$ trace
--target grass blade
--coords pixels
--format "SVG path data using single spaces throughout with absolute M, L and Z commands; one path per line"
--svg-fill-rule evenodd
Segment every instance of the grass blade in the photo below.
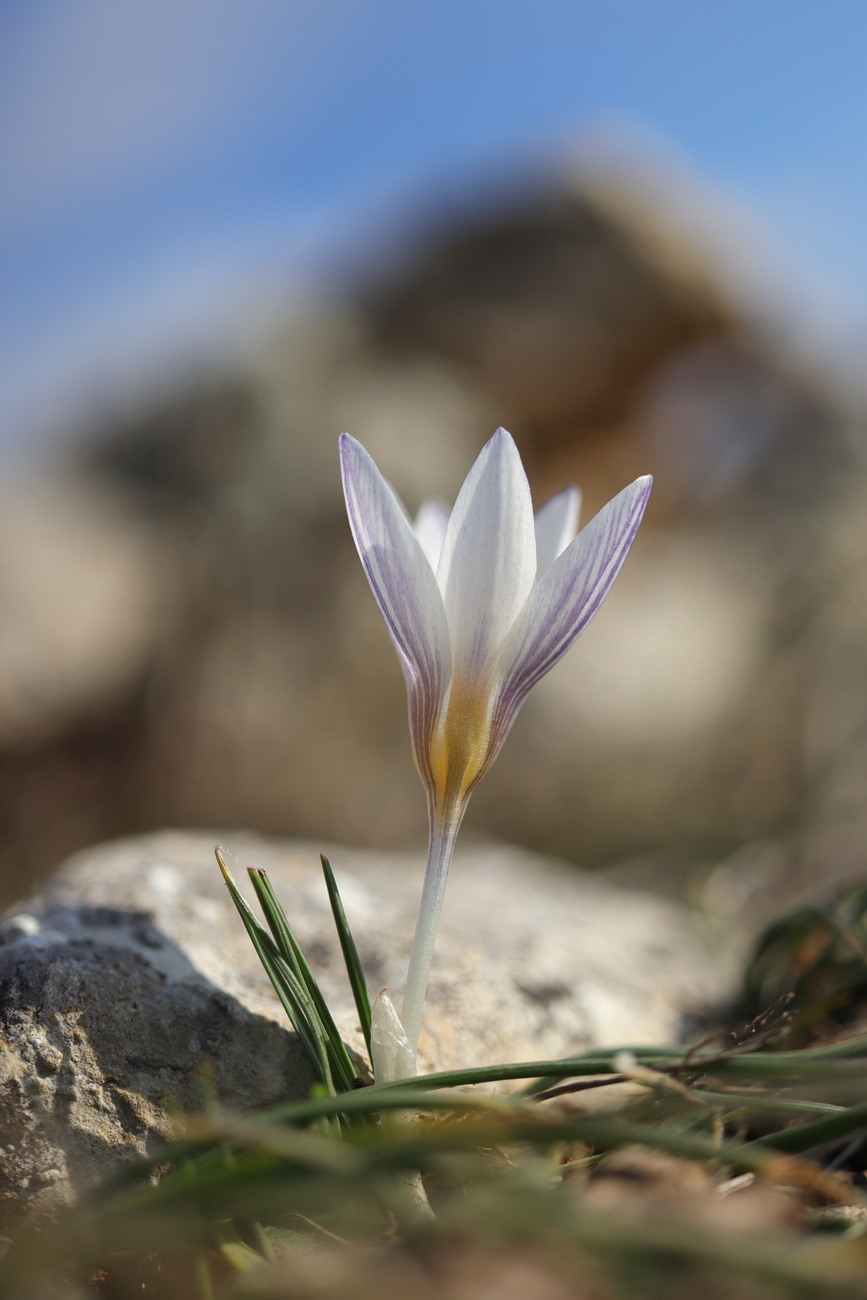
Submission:
M 761 1141 L 747 1143 L 745 1149 L 770 1149 L 788 1154 L 799 1154 L 867 1129 L 867 1103 L 860 1103 L 847 1108 L 840 1113 L 830 1115 L 764 1136 Z
M 295 974 L 284 960 L 272 938 L 257 919 L 234 881 L 222 851 L 217 848 L 216 857 L 225 882 L 254 947 L 273 986 L 321 1081 L 332 1095 L 336 1092 L 330 1066 L 326 1044 L 322 1029 L 306 991 Z
M 321 1033 L 327 1050 L 332 1071 L 340 1091 L 350 1091 L 357 1074 L 322 993 L 296 938 L 266 872 L 262 869 L 248 868 L 249 875 L 280 954 L 306 992 L 314 1015 L 319 1020 Z
M 335 877 L 329 861 L 324 855 L 320 854 L 320 858 L 333 915 L 361 1027 L 369 1053 L 371 1049 L 371 1005 L 366 981 L 359 957 L 348 923 Z

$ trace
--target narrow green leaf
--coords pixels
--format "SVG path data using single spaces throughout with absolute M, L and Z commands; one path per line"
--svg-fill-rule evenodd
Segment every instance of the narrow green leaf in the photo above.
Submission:
M 264 1257 L 241 1241 L 222 1242 L 219 1248 L 222 1255 L 236 1272 L 243 1274 L 249 1273 L 256 1269 L 261 1267 Z
M 318 1064 L 323 1084 L 332 1095 L 338 1091 L 334 1084 L 327 1042 L 322 1032 L 321 1024 L 307 1000 L 305 992 L 293 973 L 284 962 L 277 951 L 269 951 L 267 945 L 263 945 L 265 956 L 259 954 L 274 987 L 292 1022 L 296 1023 L 292 1010 L 293 1006 L 303 1016 Z
M 331 1092 L 335 1091 L 326 1047 L 319 1023 L 298 978 L 283 959 L 272 938 L 259 922 L 238 888 L 225 861 L 222 851 L 218 847 L 216 854 L 222 875 L 259 958 L 285 1010 L 321 1080 Z
M 237 1144 L 237 1179 L 248 1178 L 254 1153 L 267 1154 L 301 1170 L 333 1167 L 335 1172 L 360 1172 L 363 1167 L 428 1167 L 432 1153 L 528 1142 L 548 1147 L 555 1142 L 585 1141 L 602 1150 L 635 1143 L 745 1169 L 761 1169 L 774 1159 L 773 1143 L 767 1140 L 746 1144 L 723 1142 L 673 1126 L 567 1111 L 551 1113 L 496 1097 L 449 1097 L 406 1086 L 403 1091 L 372 1098 L 373 1088 L 293 1105 L 291 1123 L 306 1126 L 325 1116 L 356 1114 L 372 1106 L 379 1112 L 413 1110 L 446 1112 L 462 1122 L 420 1126 L 401 1124 L 377 1130 L 374 1141 L 369 1133 L 350 1128 L 341 1142 L 309 1130 L 302 1132 L 283 1123 L 276 1125 L 265 1117 L 216 1119 L 210 1126 L 210 1139 Z M 201 1165 L 192 1161 L 193 1182 L 169 1172 L 156 1189 L 143 1186 L 138 1194 L 145 1198 L 189 1194 L 193 1188 L 205 1192 L 232 1181 L 233 1170 L 218 1171 L 207 1160 L 207 1151 Z M 159 1153 L 164 1164 L 171 1156 L 171 1146 Z
M 332 1070 L 341 1091 L 349 1091 L 357 1074 L 319 986 L 300 947 L 266 872 L 262 869 L 248 868 L 248 872 L 279 952 L 306 991 L 313 1013 L 320 1020 L 320 1032 L 328 1051 Z
M 340 893 L 329 860 L 320 853 L 320 858 L 333 915 L 346 967 L 362 1030 L 369 1053 L 371 1049 L 371 1005 L 366 981 L 359 957 L 344 910 Z
M 284 959 L 302 983 L 306 983 L 305 975 L 310 975 L 308 966 L 283 909 L 278 900 L 265 871 L 254 867 L 248 867 L 247 872 L 261 905 L 275 942 Z
M 749 1151 L 755 1149 L 771 1149 L 789 1154 L 798 1154 L 857 1133 L 867 1130 L 867 1103 L 860 1103 L 845 1109 L 842 1113 L 830 1115 L 765 1136 L 758 1142 L 747 1143 L 745 1149 Z
M 744 1111 L 787 1112 L 795 1112 L 825 1115 L 842 1115 L 849 1109 L 844 1106 L 807 1099 L 801 1099 L 760 1093 L 750 1094 L 726 1093 L 710 1091 L 702 1087 L 695 1089 L 695 1096 L 721 1105 L 730 1104 Z
M 592 1050 L 572 1058 L 501 1064 L 437 1072 L 417 1077 L 418 1084 L 431 1088 L 448 1088 L 525 1079 L 533 1081 L 550 1080 L 542 1086 L 576 1077 L 618 1073 L 614 1062 L 620 1052 L 629 1051 L 640 1064 L 655 1068 L 670 1067 L 674 1061 L 685 1061 L 684 1074 L 709 1073 L 721 1079 L 729 1077 L 764 1080 L 789 1087 L 806 1080 L 822 1083 L 834 1080 L 867 1082 L 867 1036 L 855 1040 L 793 1051 L 756 1051 L 723 1058 L 708 1049 L 689 1056 L 687 1047 L 653 1047 L 630 1045 Z M 403 1081 L 376 1086 L 389 1090 L 402 1086 Z
M 523 1088 L 519 1090 L 521 1095 L 526 1097 L 531 1098 L 536 1094 L 546 1090 L 566 1081 L 569 1076 L 562 1076 L 558 1076 L 541 1078 L 533 1080 Z
M 215 1295 L 211 1281 L 210 1271 L 207 1258 L 204 1254 L 200 1254 L 196 1263 L 196 1277 L 201 1300 L 215 1300 Z

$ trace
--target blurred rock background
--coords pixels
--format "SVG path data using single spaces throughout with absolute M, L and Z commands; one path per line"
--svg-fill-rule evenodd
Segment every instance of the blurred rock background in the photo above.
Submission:
M 322 295 L 233 365 L 114 415 L 66 444 L 44 470 L 7 485 L 0 526 L 0 876 L 7 898 L 74 849 L 118 834 L 169 825 L 221 825 L 382 847 L 419 844 L 424 802 L 409 756 L 402 679 L 351 545 L 339 491 L 335 437 L 345 427 L 362 440 L 413 509 L 425 494 L 453 498 L 480 445 L 499 422 L 515 433 L 538 502 L 572 480 L 584 488 L 586 518 L 637 474 L 652 470 L 656 484 L 647 521 L 615 591 L 587 635 L 534 693 L 493 773 L 476 794 L 467 827 L 588 865 L 620 863 L 619 876 L 676 890 L 703 883 L 724 907 L 762 889 L 775 898 L 813 880 L 861 872 L 867 727 L 864 460 L 860 413 L 728 292 L 724 271 L 637 179 L 564 175 L 472 209 L 405 240 L 399 258 Z
M 335 441 L 343 428 L 361 438 L 413 509 L 428 494 L 453 498 L 478 449 L 499 423 L 516 435 L 538 501 L 573 480 L 584 488 L 586 517 L 638 474 L 653 472 L 656 489 L 639 540 L 608 603 L 567 659 L 538 687 L 470 811 L 466 834 L 507 840 L 755 919 L 803 889 L 863 874 L 867 753 L 867 618 L 863 334 L 820 348 L 823 268 L 853 295 L 849 320 L 865 320 L 863 137 L 865 15 L 779 4 L 569 6 L 480 0 L 469 8 L 342 0 L 314 6 L 272 0 L 153 3 L 46 3 L 0 12 L 0 355 L 6 368 L 0 401 L 0 896 L 19 895 L 73 850 L 118 834 L 214 824 L 375 847 L 417 849 L 424 835 L 423 795 L 410 761 L 402 679 L 350 542 L 339 492 Z M 727 195 L 768 225 L 737 227 Z M 778 238 L 792 278 L 769 268 Z

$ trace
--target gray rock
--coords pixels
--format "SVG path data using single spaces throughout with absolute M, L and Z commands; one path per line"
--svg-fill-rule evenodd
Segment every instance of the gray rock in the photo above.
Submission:
M 192 1111 L 202 1106 L 206 1073 L 217 1098 L 234 1109 L 307 1096 L 313 1076 L 252 949 L 213 860 L 214 841 L 226 841 L 244 861 L 267 869 L 351 1048 L 364 1050 L 313 845 L 259 841 L 249 835 L 167 832 L 106 844 L 73 857 L 42 889 L 18 906 L 0 926 L 0 1116 L 0 1232 L 30 1210 L 44 1213 L 66 1202 L 133 1153 L 150 1150 L 171 1133 L 171 1110 Z M 562 864 L 504 846 L 464 851 L 456 862 L 434 966 L 421 1046 L 423 1069 L 562 1056 L 594 1045 L 677 1040 L 684 1016 L 725 995 L 731 970 L 688 911 L 673 901 L 617 888 Z M 337 848 L 331 854 L 372 992 L 388 985 L 397 996 L 405 973 L 423 866 L 393 855 Z
M 179 948 L 154 926 L 146 914 L 103 908 L 48 906 L 43 911 L 18 913 L 4 924 L 0 950 L 0 989 L 3 1003 L 0 1065 L 0 1231 L 12 1228 L 23 1212 L 47 1212 L 69 1201 L 128 1156 L 145 1151 L 172 1135 L 171 1112 L 198 1110 L 208 1092 L 240 1108 L 276 1102 L 289 1092 L 304 1095 L 313 1078 L 293 1039 L 274 1023 L 249 1012 L 233 998 L 202 979 Z
M 864 618 L 849 593 L 863 586 L 864 437 L 838 387 L 770 326 L 791 308 L 759 303 L 751 257 L 741 266 L 743 297 L 715 237 L 704 239 L 690 184 L 597 162 L 482 193 L 446 212 L 424 202 L 425 221 L 374 241 L 379 251 L 361 274 L 290 305 L 284 324 L 258 330 L 223 364 L 99 403 L 50 474 L 8 484 L 0 508 L 0 904 L 11 899 L 10 877 L 41 875 L 75 849 L 136 829 L 225 823 L 392 847 L 412 842 L 421 804 L 410 760 L 401 673 L 355 554 L 340 495 L 335 438 L 346 427 L 361 440 L 413 510 L 429 494 L 452 500 L 483 441 L 500 422 L 515 434 L 538 502 L 573 480 L 583 487 L 586 519 L 636 475 L 654 471 L 653 504 L 623 573 L 593 628 L 532 694 L 494 771 L 472 800 L 470 826 L 589 864 L 643 857 L 707 870 L 709 856 L 788 836 L 786 880 L 856 872 L 865 824 Z M 848 541 L 835 522 L 845 506 Z

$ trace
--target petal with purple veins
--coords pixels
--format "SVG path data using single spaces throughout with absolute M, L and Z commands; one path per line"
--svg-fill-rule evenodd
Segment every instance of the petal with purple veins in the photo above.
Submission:
M 527 693 L 559 660 L 596 613 L 615 580 L 636 535 L 649 495 L 652 480 L 646 475 L 622 491 L 597 514 L 553 564 L 534 589 L 503 648 L 497 670 L 501 685 L 494 721 L 495 743 L 498 748 Z
M 449 520 L 437 574 L 451 633 L 454 673 L 474 680 L 486 674 L 532 588 L 536 572 L 536 547 L 530 489 L 513 439 L 500 428 L 485 445 L 463 484 Z
M 345 433 L 340 438 L 340 459 L 347 513 L 359 556 L 405 675 L 409 693 L 411 730 L 417 760 L 425 776 L 427 744 L 452 673 L 449 633 L 442 599 L 433 571 L 398 500 L 362 445 Z

